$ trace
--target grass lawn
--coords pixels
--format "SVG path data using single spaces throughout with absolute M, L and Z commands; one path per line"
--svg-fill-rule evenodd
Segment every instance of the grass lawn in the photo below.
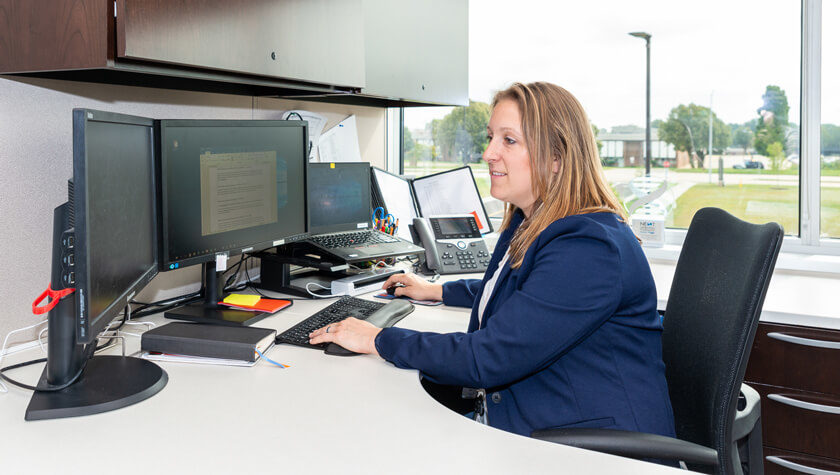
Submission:
M 821 235 L 825 237 L 840 238 L 840 188 L 821 186 Z
M 720 187 L 713 184 L 699 184 L 692 187 L 679 197 L 674 211 L 668 216 L 667 227 L 687 228 L 697 210 L 709 206 L 721 208 L 740 218 L 753 223 L 776 221 L 784 227 L 786 234 L 798 234 L 798 186 L 745 185 Z
M 796 235 L 799 231 L 798 212 L 798 186 L 752 185 L 719 187 L 715 185 L 700 184 L 692 187 L 678 198 L 675 210 L 668 216 L 667 227 L 687 228 L 695 212 L 702 207 L 712 206 L 721 208 L 746 221 L 757 223 L 772 221 L 778 222 L 784 227 L 786 234 Z M 821 187 L 821 235 L 831 237 L 840 237 L 840 187 Z
M 799 170 L 794 168 L 776 171 L 777 172 L 767 169 L 742 169 L 724 168 L 724 174 L 738 174 L 761 175 L 767 175 L 771 176 L 776 175 L 799 175 Z M 673 169 L 674 172 L 681 173 L 708 173 L 708 169 L 704 168 L 683 168 L 681 169 Z M 822 176 L 840 176 L 840 169 L 834 169 L 822 168 L 820 172 Z M 717 168 L 713 168 L 712 173 L 717 175 Z

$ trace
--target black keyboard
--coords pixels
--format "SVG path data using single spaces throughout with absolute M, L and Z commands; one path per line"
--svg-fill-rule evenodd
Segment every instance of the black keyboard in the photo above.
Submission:
M 352 232 L 312 236 L 310 240 L 326 248 L 331 249 L 342 248 L 368 244 L 386 243 L 399 241 L 399 239 L 378 231 L 372 230 L 366 230 L 364 231 Z
M 337 322 L 349 317 L 354 317 L 363 320 L 386 305 L 386 303 L 374 302 L 353 297 L 345 296 L 299 323 L 276 337 L 276 343 L 285 343 L 313 348 L 324 349 L 327 344 L 309 345 L 309 334 L 313 331 L 329 324 Z

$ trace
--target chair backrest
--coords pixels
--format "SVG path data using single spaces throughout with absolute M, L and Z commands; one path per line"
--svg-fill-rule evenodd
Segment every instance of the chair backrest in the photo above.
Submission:
M 663 355 L 678 438 L 717 449 L 720 473 L 733 473 L 732 442 L 732 426 L 735 415 L 738 396 L 765 296 L 784 234 L 781 226 L 776 223 L 757 225 L 745 222 L 718 208 L 703 208 L 696 213 L 689 227 L 676 268 L 664 318 Z

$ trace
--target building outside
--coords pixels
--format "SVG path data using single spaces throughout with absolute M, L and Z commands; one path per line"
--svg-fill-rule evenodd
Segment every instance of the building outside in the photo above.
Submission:
M 604 130 L 599 131 L 597 138 L 602 144 L 600 155 L 605 166 L 628 167 L 643 167 L 645 158 L 645 129 L 637 129 L 641 131 L 621 132 L 608 132 Z M 677 157 L 673 146 L 658 139 L 658 128 L 651 128 L 651 153 L 652 165 L 660 167 L 665 160 L 674 161 Z M 684 166 L 689 166 L 686 156 Z M 672 167 L 680 164 L 671 164 Z

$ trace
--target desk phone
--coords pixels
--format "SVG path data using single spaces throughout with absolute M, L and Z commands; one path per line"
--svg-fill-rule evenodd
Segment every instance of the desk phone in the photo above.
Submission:
M 414 218 L 413 227 L 420 245 L 425 248 L 425 264 L 421 267 L 421 271 L 426 274 L 432 274 L 481 273 L 485 272 L 490 260 L 490 254 L 479 230 L 475 217 L 471 215 L 448 215 L 425 218 Z

